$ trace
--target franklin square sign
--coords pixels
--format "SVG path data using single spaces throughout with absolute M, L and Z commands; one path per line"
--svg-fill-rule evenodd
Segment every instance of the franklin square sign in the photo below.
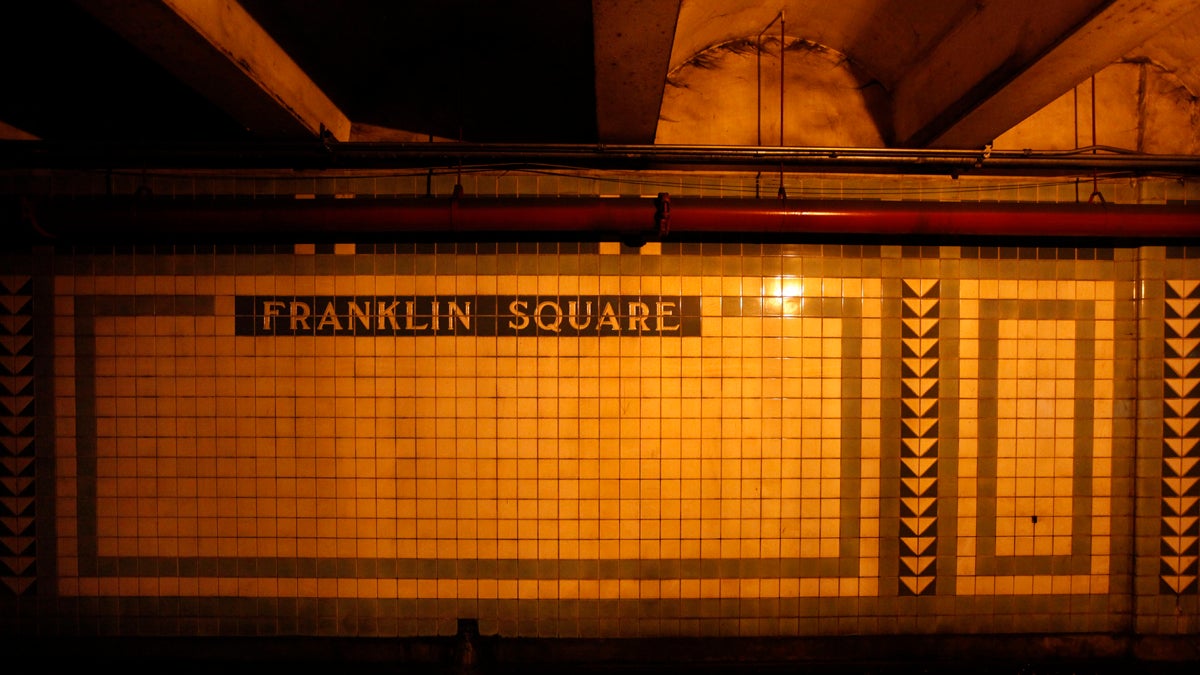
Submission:
M 363 336 L 372 337 L 429 335 L 444 336 L 632 336 L 700 336 L 700 297 L 692 296 L 601 295 L 568 297 L 475 295 L 387 297 L 367 296 L 236 296 L 236 335 L 311 336 Z

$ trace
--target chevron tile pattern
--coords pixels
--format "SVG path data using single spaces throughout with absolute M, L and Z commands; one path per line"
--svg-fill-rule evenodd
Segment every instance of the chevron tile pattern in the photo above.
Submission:
M 1165 292 L 1164 400 L 1162 504 L 1160 577 L 1163 592 L 1179 595 L 1198 592 L 1198 560 L 1200 553 L 1200 281 L 1167 281 Z
M 32 281 L 30 276 L 0 276 L 0 593 L 22 594 L 31 593 L 35 578 L 34 553 L 34 421 L 32 319 Z
M 901 434 L 900 550 L 899 591 L 901 595 L 930 595 L 936 592 L 938 413 L 939 340 L 938 333 L 939 311 L 939 283 L 935 280 L 904 280 L 902 293 Z

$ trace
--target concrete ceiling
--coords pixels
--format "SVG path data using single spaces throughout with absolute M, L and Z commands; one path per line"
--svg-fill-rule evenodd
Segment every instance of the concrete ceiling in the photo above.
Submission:
M 44 0 L 11 4 L 0 31 L 0 52 L 8 66 L 0 109 L 0 139 L 119 142 L 398 141 L 459 140 L 475 143 L 601 144 L 818 145 L 851 147 L 978 148 L 1002 138 L 1052 140 L 1055 134 L 1021 133 L 1021 124 L 1079 125 L 1078 106 L 1068 122 L 1046 111 L 1114 67 L 1139 67 L 1139 77 L 1101 76 L 1114 100 L 1137 100 L 1134 118 L 1100 119 L 1102 125 L 1170 124 L 1182 142 L 1142 146 L 1199 155 L 1200 0 L 837 0 L 540 0 L 405 2 L 386 0 Z M 1141 130 L 1128 139 L 1155 138 L 1153 130 Z

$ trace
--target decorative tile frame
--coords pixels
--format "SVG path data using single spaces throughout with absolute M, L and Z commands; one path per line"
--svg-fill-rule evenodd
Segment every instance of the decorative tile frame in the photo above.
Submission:
M 37 494 L 38 504 L 54 503 L 56 547 L 38 548 L 37 569 L 57 579 L 53 617 L 85 633 L 419 635 L 453 632 L 459 617 L 504 635 L 835 635 L 952 631 L 1193 632 L 1187 381 L 1192 284 L 1185 250 L 652 243 L 638 253 L 615 244 L 437 244 L 62 252 L 55 258 L 53 412 L 38 408 L 38 422 L 58 429 L 37 453 L 53 452 L 55 494 Z M 226 398 L 230 467 L 254 458 L 254 424 L 237 419 L 304 419 L 299 407 L 240 416 L 237 407 L 285 394 L 276 368 L 258 371 L 270 351 L 344 391 L 329 398 L 337 420 L 353 420 L 365 390 L 401 375 L 412 413 L 367 416 L 411 424 L 404 461 L 433 472 L 412 483 L 408 504 L 431 515 L 405 555 L 379 552 L 376 535 L 343 537 L 336 523 L 369 522 L 358 514 L 335 522 L 310 553 L 277 548 L 290 534 L 275 535 L 276 550 L 256 550 L 257 528 L 285 521 L 238 514 L 237 487 L 226 506 L 235 534 L 210 553 L 160 546 L 175 535 L 139 529 L 161 515 L 162 496 L 142 482 L 168 474 L 171 443 L 187 436 L 147 400 L 165 392 L 102 379 L 117 377 L 140 353 L 168 359 L 190 336 L 233 341 L 205 356 L 239 374 L 226 380 L 210 372 L 213 405 Z M 433 338 L 413 338 L 411 354 L 379 346 L 346 356 L 315 343 L 233 340 L 237 295 L 698 294 L 704 333 L 694 339 L 697 358 L 636 340 L 564 348 L 563 337 L 445 349 Z M 513 427 L 510 437 L 476 430 L 459 448 L 502 440 L 514 462 L 533 460 L 509 494 L 544 488 L 551 474 L 537 473 L 583 446 L 615 451 L 611 486 L 617 491 L 654 485 L 651 499 L 615 504 L 613 549 L 546 553 L 535 544 L 553 537 L 514 538 L 511 551 L 458 548 L 446 527 L 483 513 L 445 492 L 455 426 L 491 417 Z M 1021 342 L 1003 332 L 1022 321 L 1063 328 L 1065 351 L 1047 360 L 1068 370 L 1071 403 L 1048 417 L 1075 439 L 1048 495 L 1071 507 L 1051 521 L 1064 530 L 1048 552 L 997 525 L 1005 492 L 999 436 L 989 433 L 1018 384 L 1001 384 L 1000 350 Z M 790 506 L 771 474 L 789 443 L 834 446 L 827 492 Z M 576 400 L 591 386 L 570 382 L 592 358 L 612 358 L 612 436 L 550 400 Z M 699 530 L 690 554 L 664 534 L 684 531 L 682 473 L 691 460 L 713 475 L 715 530 Z M 820 432 L 788 432 L 787 400 L 803 412 L 804 382 L 783 383 L 788 367 L 820 371 L 832 414 Z M 526 378 L 529 393 L 508 418 L 477 407 L 499 378 Z M 791 537 L 798 549 L 768 547 L 763 523 L 802 526 L 810 513 L 816 539 Z M 355 369 L 402 356 L 410 372 L 319 373 L 321 358 Z M 696 385 L 696 417 L 664 411 L 663 403 Z M 360 503 L 349 482 L 313 506 Z M 554 444 L 521 434 L 556 419 Z M 492 359 L 496 370 L 469 374 L 462 359 Z M 233 470 L 230 480 L 266 479 L 261 470 Z M 386 436 L 351 423 L 346 429 L 378 442 Z M 1160 276 L 1160 297 L 1133 291 Z M 334 478 L 358 475 L 338 460 L 330 463 Z M 439 387 L 462 387 L 467 396 L 436 396 Z M 110 462 L 127 447 L 129 470 Z

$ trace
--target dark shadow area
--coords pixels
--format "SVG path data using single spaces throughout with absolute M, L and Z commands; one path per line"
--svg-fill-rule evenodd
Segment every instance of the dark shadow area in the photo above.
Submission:
M 828 638 L 641 638 L 584 639 L 578 638 L 501 638 L 479 635 L 472 622 L 463 622 L 458 635 L 421 638 L 71 638 L 0 640 L 6 654 L 18 656 L 6 662 L 5 675 L 65 672 L 85 666 L 90 670 L 188 675 L 259 673 L 405 673 L 415 675 L 642 675 L 782 675 L 789 672 L 822 675 L 898 675 L 902 673 L 996 675 L 1193 675 L 1200 664 L 1193 638 L 1134 640 L 1110 636 L 887 636 Z

